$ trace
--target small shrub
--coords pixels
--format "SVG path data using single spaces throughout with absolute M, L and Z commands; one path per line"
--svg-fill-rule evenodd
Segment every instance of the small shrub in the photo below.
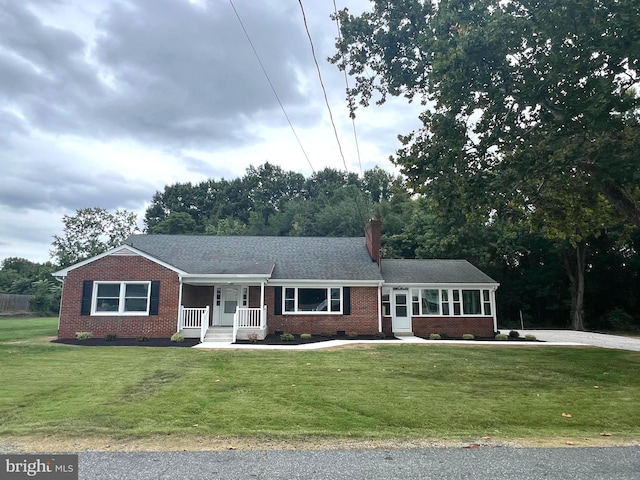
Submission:
M 142 336 L 138 336 L 137 339 L 138 342 L 145 342 L 149 340 L 149 337 L 145 335 L 140 335 Z
M 309 333 L 302 333 L 300 336 L 301 339 L 309 339 L 313 336 Z
M 293 334 L 289 333 L 282 333 L 284 334 L 280 335 L 280 339 L 283 341 L 293 341 L 295 338 Z
M 449 335 L 446 333 L 440 333 L 440 335 L 441 339 L 445 339 L 449 338 Z
M 609 328 L 615 331 L 630 331 L 638 329 L 634 324 L 632 316 L 620 308 L 614 308 L 605 314 L 602 318 L 603 323 Z
M 247 334 L 247 339 L 252 342 L 255 343 L 258 339 L 258 335 L 256 332 L 252 332 Z
M 323 337 L 328 338 L 328 337 L 332 337 L 334 335 L 330 332 L 322 332 L 320 335 Z
M 537 339 L 535 335 L 531 334 L 527 334 L 526 336 L 525 334 L 525 340 L 530 341 L 536 341 Z
M 184 336 L 181 334 L 177 332 L 178 333 L 173 334 L 170 339 L 173 342 L 180 343 L 184 341 Z
M 511 330 L 508 335 L 510 339 L 515 339 L 520 337 L 520 333 L 519 332 L 515 330 Z
M 373 335 L 375 339 L 384 339 L 386 338 L 386 334 L 383 332 L 378 332 Z
M 465 340 L 471 340 L 475 339 L 475 336 L 472 334 L 463 334 L 462 338 Z
M 105 340 L 108 341 L 113 341 L 117 339 L 118 337 L 118 335 L 117 334 L 112 332 L 113 333 L 107 333 L 105 336 Z
M 347 332 L 347 337 L 352 338 L 357 338 L 359 334 L 357 333 L 359 332 Z
M 93 332 L 83 331 L 81 332 L 76 332 L 75 337 L 76 335 L 76 339 L 81 340 L 85 340 L 93 338 Z
M 495 337 L 496 340 L 502 340 L 500 341 L 507 340 L 509 339 L 508 335 L 500 333 L 498 333 Z
M 440 334 L 434 333 L 432 333 L 429 335 L 429 339 L 432 340 L 440 340 L 442 338 Z

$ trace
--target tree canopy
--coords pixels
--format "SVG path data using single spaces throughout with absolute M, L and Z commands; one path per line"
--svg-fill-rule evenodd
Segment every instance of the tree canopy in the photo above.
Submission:
M 640 227 L 639 188 L 640 180 L 638 108 L 638 97 L 640 38 L 635 34 L 640 8 L 639 0 L 570 0 L 562 2 L 479 0 L 443 0 L 439 2 L 417 2 L 405 0 L 374 1 L 373 10 L 355 18 L 344 9 L 339 15 L 343 37 L 332 60 L 357 78 L 351 93 L 365 106 L 373 98 L 382 103 L 388 94 L 416 98 L 428 104 L 423 115 L 424 128 L 403 138 L 405 146 L 394 159 L 416 191 L 449 187 L 455 178 L 471 179 L 487 193 L 478 199 L 502 203 L 511 198 L 534 209 L 539 197 L 558 186 L 557 178 L 574 179 L 599 191 L 628 223 Z
M 243 177 L 230 180 L 218 180 L 210 179 L 197 184 L 181 183 L 166 186 L 163 192 L 156 192 L 144 217 L 148 233 L 168 233 L 305 236 L 357 236 L 362 234 L 365 222 L 374 214 L 377 206 L 400 193 L 402 183 L 400 179 L 378 167 L 365 171 L 363 177 L 329 168 L 318 171 L 306 178 L 301 174 L 283 169 L 268 162 L 257 167 L 250 166 Z
M 63 215 L 63 236 L 54 235 L 53 248 L 50 253 L 60 267 L 65 267 L 104 252 L 121 244 L 123 240 L 138 230 L 136 214 L 125 210 L 118 210 L 113 214 L 102 208 L 85 208 L 76 210 L 76 214 L 72 216 Z
M 568 242 L 574 253 L 561 255 L 571 284 L 574 328 L 583 328 L 582 301 L 587 246 L 605 231 L 623 222 L 640 228 L 640 192 L 639 63 L 640 41 L 635 34 L 640 1 L 569 0 L 565 2 L 478 0 L 444 0 L 437 2 L 417 2 L 406 0 L 373 1 L 373 10 L 354 18 L 346 9 L 338 14 L 343 33 L 332 61 L 356 77 L 356 85 L 348 94 L 364 107 L 374 98 L 380 104 L 390 94 L 424 102 L 421 130 L 401 136 L 402 146 L 393 158 L 414 192 L 428 194 L 440 207 L 439 214 L 492 223 L 499 218 L 536 223 L 543 234 Z

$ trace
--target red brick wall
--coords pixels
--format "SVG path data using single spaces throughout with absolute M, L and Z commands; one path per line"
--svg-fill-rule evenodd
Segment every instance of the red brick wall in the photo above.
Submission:
M 168 337 L 175 333 L 177 325 L 178 303 L 180 285 L 177 273 L 139 256 L 117 256 L 111 255 L 95 261 L 71 271 L 64 281 L 60 315 L 60 327 L 58 333 L 58 338 L 74 338 L 77 331 L 90 331 L 96 337 L 103 337 L 108 333 L 115 333 L 121 337 L 135 337 L 143 335 L 150 337 Z M 83 280 L 104 281 L 160 281 L 159 304 L 158 315 L 148 316 L 80 316 Z
M 183 285 L 182 301 L 182 305 L 187 308 L 203 308 L 207 306 L 210 306 L 209 317 L 209 325 L 212 324 L 214 306 L 215 302 L 214 296 L 215 294 L 213 286 L 205 286 Z
M 377 287 L 351 287 L 351 315 L 329 315 L 315 314 L 311 315 L 297 314 L 274 315 L 274 301 L 275 287 L 265 287 L 265 301 L 267 305 L 268 320 L 267 322 L 268 332 L 272 334 L 277 330 L 295 334 L 307 333 L 318 334 L 325 332 L 334 334 L 338 331 L 355 332 L 362 334 L 373 334 L 378 332 L 378 309 L 377 305 L 378 299 Z
M 492 337 L 494 333 L 493 317 L 474 317 L 450 316 L 448 317 L 412 317 L 412 328 L 414 335 L 422 337 L 428 338 L 431 333 L 445 334 L 450 337 L 462 337 L 463 334 L 469 333 L 479 337 Z

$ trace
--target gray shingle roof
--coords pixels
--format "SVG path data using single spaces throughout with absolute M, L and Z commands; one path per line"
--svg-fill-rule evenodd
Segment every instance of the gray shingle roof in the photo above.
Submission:
M 419 259 L 403 260 L 383 259 L 381 263 L 381 272 L 385 283 L 396 284 L 416 284 L 449 283 L 453 284 L 468 283 L 478 284 L 487 283 L 497 284 L 497 282 L 465 260 L 456 260 L 434 259 L 425 260 Z
M 320 280 L 373 280 L 380 281 L 382 278 L 376 263 L 372 261 L 367 251 L 364 238 L 308 237 L 274 237 L 183 235 L 131 235 L 125 243 L 185 272 L 192 274 L 244 274 L 267 275 L 272 272 L 271 279 Z

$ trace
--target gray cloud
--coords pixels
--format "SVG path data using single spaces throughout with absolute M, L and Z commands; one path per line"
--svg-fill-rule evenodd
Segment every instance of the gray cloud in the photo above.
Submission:
M 229 3 L 211 0 L 204 8 L 185 1 L 165 0 L 133 0 L 129 2 L 110 2 L 96 23 L 98 34 L 93 44 L 72 32 L 47 26 L 21 2 L 10 2 L 0 20 L 0 99 L 6 104 L 17 106 L 34 128 L 52 132 L 81 134 L 100 138 L 129 137 L 142 141 L 188 146 L 252 141 L 245 124 L 251 123 L 253 116 L 280 109 Z M 250 6 L 239 4 L 238 9 L 283 104 L 293 107 L 309 105 L 297 83 L 296 69 L 308 62 L 308 46 L 304 44 L 300 20 L 288 11 L 262 2 L 252 2 Z
M 228 157 L 229 153 L 269 143 L 269 132 L 289 128 L 228 0 L 204 0 L 193 3 L 187 0 L 47 0 L 0 0 L 0 256 L 14 256 L 20 244 L 52 236 L 60 227 L 60 217 L 83 207 L 126 208 L 140 213 L 155 191 L 162 189 L 175 170 L 177 181 L 203 177 L 232 179 L 242 174 L 247 165 Z M 307 131 L 319 125 L 323 127 L 312 135 L 316 144 L 329 144 L 335 141 L 327 120 L 327 113 L 297 0 L 234 0 L 237 9 L 283 104 L 296 129 Z M 308 1 L 303 4 L 337 125 L 345 125 L 344 79 L 335 66 L 327 64 L 326 58 L 332 54 L 336 29 L 328 17 L 332 10 L 331 2 Z M 368 128 L 358 124 L 361 145 L 368 141 L 392 153 L 397 147 L 395 134 L 406 132 L 401 120 Z M 108 154 L 118 155 L 119 145 L 124 145 L 124 158 L 142 156 L 131 173 L 119 161 L 110 166 Z M 342 142 L 352 142 L 350 125 L 340 133 Z M 274 153 L 250 160 L 257 166 Z M 291 164 L 292 158 L 275 158 L 268 161 Z M 366 0 L 349 0 L 349 4 L 367 4 Z M 163 163 L 155 173 L 154 158 Z M 306 151 L 313 152 L 314 144 L 304 144 Z M 297 153 L 296 141 L 291 133 L 291 143 Z M 300 169 L 308 166 L 300 158 Z M 215 155 L 224 151 L 225 159 Z

